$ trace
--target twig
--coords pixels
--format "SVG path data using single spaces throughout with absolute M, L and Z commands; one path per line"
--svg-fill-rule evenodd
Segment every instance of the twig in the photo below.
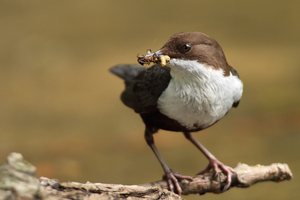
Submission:
M 266 166 L 261 165 L 251 166 L 241 163 L 240 162 L 234 170 L 236 174 L 233 178 L 230 188 L 235 187 L 243 188 L 248 187 L 256 183 L 261 182 L 269 181 L 278 182 L 292 179 L 292 173 L 287 164 L 278 163 L 274 163 L 270 165 Z M 217 193 L 225 192 L 222 190 L 225 184 L 225 176 L 222 174 L 216 177 L 213 172 L 208 172 L 208 173 L 196 176 L 189 182 L 185 180 L 181 181 L 180 184 L 183 190 L 183 195 L 194 194 Z M 168 185 L 163 181 L 159 181 L 151 183 L 144 185 L 157 186 L 166 189 Z
M 35 173 L 35 167 L 24 160 L 21 154 L 13 153 L 8 156 L 7 163 L 0 167 L 0 199 L 47 199 L 45 200 L 68 199 L 80 200 L 87 199 L 91 200 L 98 199 L 181 199 L 181 197 L 167 190 L 167 185 L 164 181 L 160 181 L 139 185 L 124 185 L 116 184 L 67 182 L 61 183 L 56 180 L 43 177 L 41 178 L 36 178 Z M 234 170 L 236 174 L 233 179 L 231 187 L 238 187 L 243 188 L 248 187 L 256 183 L 266 181 L 271 181 L 278 182 L 292 179 L 292 174 L 287 164 L 274 163 L 268 166 L 257 165 L 255 166 L 249 166 L 245 164 L 239 164 Z M 192 181 L 188 181 L 184 180 L 180 182 L 184 195 L 193 194 L 204 194 L 208 192 L 215 193 L 221 193 L 224 185 L 225 178 L 222 174 L 217 176 L 212 172 L 200 175 L 194 177 Z

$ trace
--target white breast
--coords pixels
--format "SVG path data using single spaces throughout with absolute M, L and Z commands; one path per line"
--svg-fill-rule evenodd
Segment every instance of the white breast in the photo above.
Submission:
M 174 119 L 184 126 L 191 129 L 200 127 L 204 128 L 209 126 L 223 117 L 231 108 L 233 103 L 237 101 L 242 97 L 243 85 L 239 78 L 231 74 L 228 77 L 223 75 L 223 70 L 216 70 L 204 64 L 201 64 L 196 61 L 188 61 L 176 59 L 172 59 L 170 63 L 171 73 L 172 78 L 168 86 L 158 100 L 158 107 L 159 111 L 172 119 Z

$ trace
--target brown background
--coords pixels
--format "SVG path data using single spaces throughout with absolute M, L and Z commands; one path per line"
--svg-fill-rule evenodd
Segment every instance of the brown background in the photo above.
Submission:
M 289 163 L 295 175 L 294 181 L 279 184 L 267 183 L 244 190 L 235 189 L 221 195 L 205 195 L 201 199 L 299 199 L 300 182 L 298 176 L 300 169 L 299 153 L 300 147 L 300 68 L 299 52 L 300 48 L 299 3 L 295 1 L 215 1 L 114 1 L 78 1 L 31 1 L 2 0 L 0 4 L 0 157 L 1 163 L 10 151 L 22 152 L 38 169 L 38 174 L 63 180 L 105 182 L 134 184 L 160 179 L 162 172 L 159 165 L 145 143 L 143 137 L 143 124 L 137 115 L 120 103 L 119 95 L 124 85 L 120 80 L 108 73 L 108 67 L 118 63 L 135 63 L 137 53 L 144 53 L 147 48 L 158 49 L 171 34 L 182 31 L 202 31 L 217 39 L 223 47 L 230 64 L 237 68 L 245 85 L 243 98 L 238 109 L 234 110 L 224 119 L 216 125 L 209 129 L 197 134 L 198 138 L 225 163 L 234 166 L 239 162 L 251 164 L 267 164 L 280 161 Z M 182 173 L 192 175 L 204 168 L 207 162 L 201 154 L 179 134 L 161 131 L 156 137 L 157 143 L 165 158 L 173 169 Z M 197 199 L 197 196 L 191 196 L 186 199 Z

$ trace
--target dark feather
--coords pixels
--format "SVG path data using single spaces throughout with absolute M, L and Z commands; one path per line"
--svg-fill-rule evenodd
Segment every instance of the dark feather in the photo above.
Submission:
M 162 67 L 159 65 L 154 65 L 149 68 L 145 68 L 139 65 L 117 65 L 110 69 L 110 71 L 125 80 L 125 89 L 121 95 L 121 99 L 124 104 L 133 109 L 138 113 L 151 113 L 157 111 L 157 100 L 168 85 L 171 78 L 170 73 L 170 69 L 166 67 Z
M 239 75 L 237 71 L 238 70 L 235 70 L 232 66 L 228 66 L 230 67 L 230 71 L 232 75 L 237 76 L 239 79 Z
M 241 101 L 237 101 L 233 103 L 232 107 L 237 108 L 240 102 Z
M 145 70 L 146 69 L 142 66 L 137 64 L 119 64 L 114 66 L 109 69 L 111 73 L 115 74 L 116 75 L 126 81 L 129 81 L 135 78 L 140 72 Z

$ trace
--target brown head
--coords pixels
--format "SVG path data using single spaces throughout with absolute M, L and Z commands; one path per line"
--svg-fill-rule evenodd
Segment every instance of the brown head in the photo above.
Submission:
M 180 33 L 177 33 L 170 37 L 168 41 L 165 43 L 161 49 L 154 53 L 149 54 L 149 53 L 141 57 L 137 60 L 139 61 L 145 58 L 152 62 L 153 60 L 160 61 L 159 57 L 162 55 L 168 56 L 172 59 L 177 59 L 198 61 L 200 63 L 208 64 L 207 65 L 216 69 L 220 68 L 224 70 L 224 74 L 228 75 L 231 67 L 227 64 L 226 58 L 222 49 L 218 42 L 212 38 L 200 32 L 184 32 Z

